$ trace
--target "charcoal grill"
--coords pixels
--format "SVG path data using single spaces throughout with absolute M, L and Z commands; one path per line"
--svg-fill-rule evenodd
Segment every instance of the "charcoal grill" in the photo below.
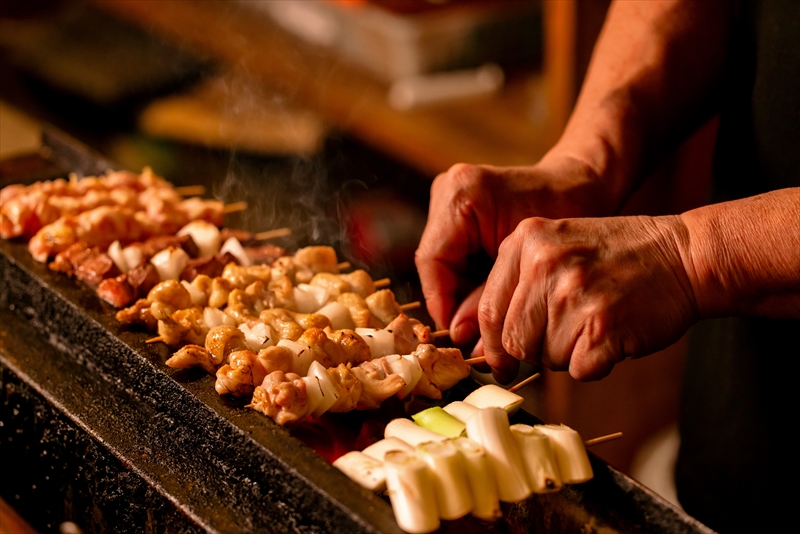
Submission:
M 2 374 L 0 449 L 3 465 L 0 495 L 40 532 L 54 532 L 61 521 L 74 521 L 86 532 L 259 532 L 400 533 L 387 500 L 358 486 L 329 464 L 330 459 L 353 447 L 362 447 L 379 436 L 386 421 L 405 409 L 400 403 L 391 403 L 385 410 L 332 415 L 321 424 L 288 431 L 234 400 L 215 394 L 211 377 L 202 372 L 173 370 L 164 365 L 167 348 L 144 343 L 148 334 L 121 326 L 114 318 L 113 310 L 85 285 L 32 260 L 23 242 L 0 242 L 0 370 Z M 504 507 L 504 519 L 490 524 L 472 518 L 443 522 L 442 532 L 635 532 L 706 533 L 707 528 L 591 454 L 595 477 L 589 482 Z M 51 131 L 44 133 L 42 154 L 28 156 L 24 165 L 4 162 L 1 185 L 62 176 L 71 171 L 95 175 L 112 165 L 64 135 Z M 449 393 L 457 398 L 476 386 L 464 382 Z M 538 422 L 532 415 L 520 411 L 515 422 Z

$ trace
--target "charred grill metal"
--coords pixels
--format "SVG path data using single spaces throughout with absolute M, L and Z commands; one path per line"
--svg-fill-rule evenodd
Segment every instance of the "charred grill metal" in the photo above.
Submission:
M 289 432 L 234 400 L 214 393 L 213 378 L 201 370 L 176 370 L 165 366 L 168 348 L 144 343 L 148 335 L 117 323 L 112 308 L 90 288 L 31 259 L 24 242 L 2 241 L 0 245 L 0 366 L 3 397 L 0 406 L 0 452 L 4 465 L 15 465 L 15 476 L 3 478 L 0 495 L 40 531 L 53 531 L 59 522 L 70 519 L 90 531 L 262 532 L 401 533 L 387 501 L 353 483 L 307 444 L 318 434 L 317 452 L 340 452 L 367 429 L 397 414 L 366 413 L 336 414 L 334 433 L 316 425 Z M 504 519 L 495 525 L 468 518 L 443 524 L 444 532 L 570 532 L 606 528 L 617 531 L 708 532 L 704 527 L 592 455 L 594 480 L 555 493 L 535 496 L 520 504 L 503 506 Z M 108 165 L 61 138 L 51 150 L 73 152 L 56 158 L 93 172 Z M 519 422 L 531 422 L 533 417 L 521 412 Z M 466 394 L 459 386 L 451 394 Z

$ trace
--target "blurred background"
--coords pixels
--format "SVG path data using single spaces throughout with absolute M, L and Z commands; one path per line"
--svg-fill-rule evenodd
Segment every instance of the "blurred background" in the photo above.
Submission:
M 249 207 L 234 223 L 254 231 L 291 226 L 290 247 L 319 243 L 333 244 L 344 258 L 380 277 L 391 276 L 400 302 L 421 298 L 412 257 L 425 224 L 430 183 L 436 174 L 459 162 L 517 165 L 534 164 L 559 137 L 575 99 L 608 6 L 608 1 L 438 0 L 335 0 L 305 1 L 213 0 L 1 1 L 0 6 L 0 156 L 6 166 L 37 150 L 42 125 L 55 126 L 122 168 L 138 171 L 147 166 L 177 185 L 212 184 L 207 193 L 228 202 L 247 200 Z M 547 422 L 570 424 L 586 438 L 622 431 L 624 439 L 597 446 L 592 452 L 671 499 L 668 473 L 676 444 L 673 430 L 683 358 L 682 341 L 659 354 L 619 365 L 607 380 L 582 385 L 562 374 L 548 374 L 524 390 L 528 410 Z M 715 127 L 713 121 L 656 171 L 624 213 L 659 214 L 683 211 L 705 201 Z

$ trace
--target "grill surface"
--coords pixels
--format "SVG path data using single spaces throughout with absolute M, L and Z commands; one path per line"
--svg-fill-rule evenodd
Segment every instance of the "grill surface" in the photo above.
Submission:
M 52 271 L 31 259 L 23 242 L 3 241 L 0 245 L 0 366 L 4 398 L 0 410 L 0 455 L 14 476 L 2 476 L 0 495 L 40 531 L 52 531 L 60 521 L 72 520 L 89 532 L 398 532 L 388 501 L 356 485 L 326 461 L 353 447 L 362 447 L 381 433 L 384 422 L 403 411 L 401 403 L 390 403 L 386 410 L 338 414 L 290 432 L 213 390 L 213 379 L 203 372 L 177 371 L 164 365 L 168 349 L 144 343 L 147 334 L 122 327 L 113 317 L 113 310 L 82 283 Z M 553 494 L 537 495 L 518 505 L 504 505 L 504 519 L 491 525 L 472 518 L 443 523 L 443 532 L 709 532 L 706 528 L 592 455 L 595 479 Z M 10 177 L 5 165 L 2 185 L 32 177 L 42 180 L 44 169 L 58 171 L 51 179 L 76 169 L 92 175 L 110 166 L 67 138 L 47 134 L 44 141 L 51 151 L 48 161 L 41 157 L 38 171 L 24 165 L 27 175 Z M 462 384 L 450 392 L 451 397 L 463 396 L 474 384 Z M 525 412 L 515 415 L 515 422 L 538 422 Z

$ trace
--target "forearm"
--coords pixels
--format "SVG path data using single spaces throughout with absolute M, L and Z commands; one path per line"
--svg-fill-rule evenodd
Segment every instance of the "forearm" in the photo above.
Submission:
M 707 206 L 684 213 L 680 217 L 684 231 L 679 240 L 681 255 L 694 292 L 700 317 L 710 317 L 724 315 L 758 315 L 800 318 L 800 188 L 779 190 L 749 198 Z
M 560 140 L 546 157 L 568 156 L 587 164 L 609 193 L 608 208 L 610 213 L 618 210 L 636 186 L 666 153 L 713 113 L 716 89 L 724 67 L 730 12 L 729 2 L 722 0 L 667 0 L 640 2 L 613 2 L 597 44 L 577 104 Z

